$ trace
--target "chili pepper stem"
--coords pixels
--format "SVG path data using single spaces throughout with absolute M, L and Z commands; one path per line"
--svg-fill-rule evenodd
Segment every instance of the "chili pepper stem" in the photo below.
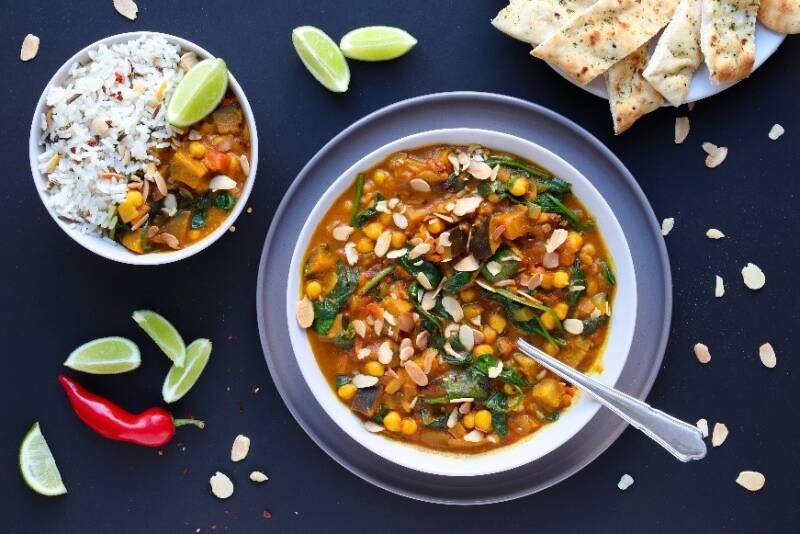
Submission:
M 204 421 L 193 419 L 173 419 L 173 424 L 175 428 L 182 426 L 190 424 L 195 426 L 201 429 L 203 429 L 205 425 Z

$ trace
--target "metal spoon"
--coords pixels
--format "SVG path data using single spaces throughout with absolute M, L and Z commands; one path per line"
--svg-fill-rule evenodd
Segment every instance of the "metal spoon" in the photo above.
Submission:
M 516 344 L 524 354 L 554 373 L 583 389 L 599 402 L 656 442 L 682 462 L 701 459 L 705 457 L 707 450 L 701 431 L 696 427 L 680 420 L 652 407 L 646 403 L 593 379 L 552 357 L 520 338 Z

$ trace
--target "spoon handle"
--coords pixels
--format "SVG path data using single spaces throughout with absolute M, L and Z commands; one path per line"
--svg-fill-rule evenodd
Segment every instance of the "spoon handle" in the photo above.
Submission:
M 518 339 L 517 345 L 525 355 L 535 360 L 549 370 L 581 388 L 606 407 L 656 442 L 682 462 L 702 459 L 706 454 L 706 447 L 701 431 L 693 425 L 689 424 L 652 407 L 644 402 L 591 378 L 545 353 L 522 339 Z

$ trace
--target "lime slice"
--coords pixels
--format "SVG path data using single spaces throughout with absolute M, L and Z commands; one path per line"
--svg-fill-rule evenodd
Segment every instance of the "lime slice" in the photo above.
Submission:
M 320 29 L 310 26 L 296 27 L 292 32 L 292 41 L 297 52 L 304 65 L 321 84 L 331 91 L 341 93 L 347 91 L 350 79 L 350 72 L 345 58 L 342 52 L 333 40 Z
M 181 367 L 183 366 L 186 354 L 186 348 L 183 340 L 181 336 L 174 326 L 162 316 L 155 312 L 148 310 L 138 310 L 133 313 L 132 317 L 136 322 L 153 340 L 176 366 Z
M 372 26 L 355 29 L 349 32 L 341 39 L 340 48 L 347 58 L 366 61 L 381 61 L 394 59 L 403 55 L 417 44 L 417 40 L 407 32 L 399 28 L 386 26 Z
M 136 369 L 141 363 L 140 351 L 134 342 L 122 337 L 106 337 L 87 342 L 73 351 L 64 363 L 64 365 L 78 371 L 94 374 L 115 374 L 122 373 Z
M 163 398 L 166 403 L 171 403 L 176 401 L 183 397 L 193 386 L 196 382 L 204 369 L 209 359 L 213 345 L 209 339 L 201 338 L 192 342 L 186 349 L 186 359 L 183 367 L 172 366 L 164 382 L 162 389 L 162 394 Z
M 184 77 L 178 84 L 170 100 L 167 111 L 167 121 L 171 124 L 178 127 L 186 127 L 199 121 L 213 112 L 226 93 L 228 84 L 228 72 L 227 67 L 223 59 L 217 58 L 203 60 L 196 64 Z
M 36 422 L 24 437 L 20 446 L 19 457 L 19 464 L 22 478 L 31 489 L 40 494 L 48 496 L 53 496 L 66 494 L 67 490 L 62 481 L 60 473 L 46 441 L 40 430 L 39 423 Z

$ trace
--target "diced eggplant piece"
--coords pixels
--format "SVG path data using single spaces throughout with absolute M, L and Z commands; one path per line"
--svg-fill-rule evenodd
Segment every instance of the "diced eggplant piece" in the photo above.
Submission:
M 307 276 L 323 273 L 327 271 L 332 271 L 336 265 L 336 258 L 326 245 L 322 244 L 313 249 L 306 261 L 304 269 L 304 274 Z
M 470 251 L 479 261 L 483 261 L 493 255 L 490 232 L 490 221 L 488 217 L 484 217 L 474 224 L 472 230 L 472 236 L 470 242 Z
M 184 244 L 191 220 L 192 213 L 188 210 L 182 210 L 177 213 L 166 222 L 160 229 L 164 232 L 168 233 L 176 237 L 181 245 Z
M 469 230 L 468 226 L 464 225 L 459 225 L 459 226 L 451 230 L 449 238 L 451 245 L 451 257 L 456 258 L 461 256 L 466 252 Z
M 351 410 L 361 413 L 370 418 L 374 416 L 380 406 L 380 402 L 384 389 L 383 385 L 378 385 L 359 389 L 353 399 L 351 406 Z

